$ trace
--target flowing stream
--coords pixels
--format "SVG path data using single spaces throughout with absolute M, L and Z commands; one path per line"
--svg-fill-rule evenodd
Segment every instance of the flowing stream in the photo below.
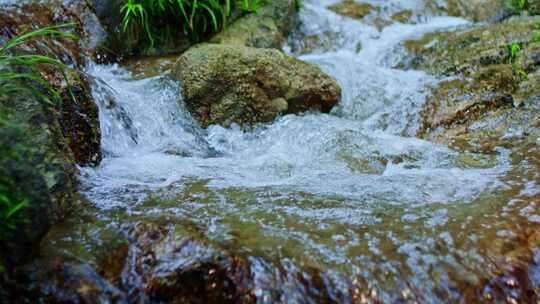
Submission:
M 93 207 L 92 222 L 84 220 L 66 228 L 57 228 L 50 238 L 55 252 L 89 261 L 131 224 L 142 221 L 167 223 L 188 236 L 193 226 L 210 247 L 249 257 L 258 302 L 317 303 L 322 297 L 317 288 L 325 289 L 325 300 L 344 303 L 352 301 L 355 292 L 349 284 L 358 284 L 367 294 L 384 302 L 413 299 L 430 304 L 461 299 L 465 286 L 477 284 L 490 274 L 493 252 L 518 235 L 520 227 L 540 221 L 540 214 L 534 214 L 536 202 L 530 198 L 539 193 L 538 170 L 525 158 L 501 147 L 495 154 L 472 153 L 414 138 L 419 126 L 419 113 L 429 91 L 427 87 L 441 80 L 420 71 L 393 69 L 406 55 L 399 43 L 428 32 L 470 25 L 463 19 L 431 15 L 418 0 L 370 1 L 382 7 L 380 16 L 411 9 L 417 21 L 412 24 L 393 23 L 381 29 L 368 20 L 362 22 L 340 16 L 328 10 L 331 0 L 306 0 L 301 13 L 301 27 L 284 48 L 291 54 L 315 64 L 337 79 L 343 89 L 342 101 L 330 114 L 310 113 L 280 117 L 275 122 L 246 131 L 234 126 L 228 129 L 216 125 L 202 130 L 184 109 L 178 85 L 165 76 L 135 79 L 129 71 L 117 65 L 90 65 L 88 71 L 95 79 L 94 94 L 99 103 L 104 159 L 98 168 L 81 168 L 82 182 L 81 191 Z M 272 268 L 279 264 L 283 273 L 305 273 L 315 269 L 323 279 L 320 285 L 299 280 L 297 275 L 279 279 Z M 305 38 L 318 36 L 319 42 L 307 47 Z

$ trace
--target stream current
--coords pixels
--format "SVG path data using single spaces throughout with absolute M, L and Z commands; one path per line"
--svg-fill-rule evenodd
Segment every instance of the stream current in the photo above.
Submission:
M 410 24 L 395 22 L 381 29 L 369 21 L 361 22 L 332 13 L 327 7 L 337 1 L 325 0 L 306 0 L 300 14 L 301 26 L 284 48 L 286 52 L 319 66 L 337 80 L 343 89 L 342 101 L 330 114 L 310 113 L 282 116 L 272 123 L 245 130 L 237 126 L 200 128 L 183 107 L 179 86 L 165 75 L 140 79 L 119 65 L 89 65 L 87 72 L 95 78 L 93 93 L 99 103 L 104 159 L 98 168 L 81 168 L 81 192 L 92 207 L 92 222 L 81 221 L 53 232 L 50 237 L 55 253 L 91 262 L 116 234 L 137 222 L 154 222 L 169 226 L 188 235 L 195 226 L 208 246 L 249 258 L 253 275 L 255 296 L 259 302 L 308 303 L 320 299 L 293 275 L 286 279 L 277 280 L 272 268 L 277 264 L 285 274 L 295 274 L 314 269 L 322 274 L 326 300 L 343 303 L 350 302 L 355 298 L 350 284 L 357 284 L 364 295 L 386 302 L 406 300 L 434 303 L 462 300 L 468 286 L 475 286 L 492 274 L 493 259 L 504 256 L 500 248 L 517 237 L 523 227 L 540 222 L 533 197 L 539 193 L 538 170 L 523 156 L 540 152 L 526 150 L 523 155 L 501 148 L 494 154 L 471 153 L 415 138 L 419 125 L 419 113 L 431 86 L 441 80 L 420 71 L 392 68 L 406 56 L 401 44 L 404 40 L 421 37 L 424 33 L 472 25 L 461 19 L 430 14 L 419 0 L 370 1 L 382 7 L 379 13 L 383 17 L 399 11 L 412 10 L 415 22 Z M 302 42 L 307 37 L 318 37 L 320 42 L 308 47 Z

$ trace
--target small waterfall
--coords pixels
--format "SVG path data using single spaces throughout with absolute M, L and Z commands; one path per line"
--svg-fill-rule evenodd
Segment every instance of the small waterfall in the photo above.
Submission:
M 466 24 L 461 18 L 433 17 L 415 25 L 393 24 L 379 32 L 374 26 L 336 15 L 319 2 L 306 2 L 302 15 L 302 34 L 322 33 L 342 38 L 335 41 L 338 51 L 327 51 L 315 48 L 311 53 L 299 55 L 303 59 L 319 65 L 338 80 L 343 88 L 343 101 L 333 111 L 332 115 L 319 114 L 291 115 L 277 119 L 274 123 L 246 132 L 237 127 L 226 129 L 215 125 L 203 131 L 191 118 L 183 106 L 177 84 L 163 76 L 137 80 L 131 79 L 129 72 L 115 65 L 109 66 L 90 65 L 89 73 L 95 77 L 94 96 L 99 102 L 105 160 L 98 169 L 86 169 L 89 193 L 97 192 L 107 203 L 133 200 L 122 197 L 131 191 L 139 193 L 148 187 L 159 188 L 187 178 L 209 179 L 211 186 L 219 188 L 236 187 L 275 187 L 289 191 L 303 191 L 319 195 L 333 195 L 376 202 L 398 200 L 405 204 L 469 201 L 485 190 L 497 184 L 496 176 L 505 168 L 502 164 L 485 169 L 471 168 L 460 162 L 461 155 L 445 147 L 412 138 L 418 128 L 418 114 L 427 94 L 426 85 L 437 83 L 437 79 L 422 72 L 393 69 L 392 64 L 403 54 L 399 46 L 401 41 L 430 31 Z M 110 193 L 123 193 L 121 200 Z

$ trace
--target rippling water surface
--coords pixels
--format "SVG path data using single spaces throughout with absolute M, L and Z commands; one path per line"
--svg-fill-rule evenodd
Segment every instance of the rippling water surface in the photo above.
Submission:
M 475 286 L 497 270 L 490 267 L 499 259 L 518 247 L 518 236 L 525 227 L 540 222 L 540 214 L 536 214 L 539 189 L 538 156 L 540 152 L 536 147 L 526 147 L 516 152 L 501 148 L 492 154 L 472 153 L 414 138 L 419 125 L 419 112 L 428 93 L 427 87 L 441 80 L 422 72 L 391 68 L 406 55 L 399 43 L 427 32 L 469 25 L 459 18 L 434 16 L 418 1 L 370 1 L 383 7 L 378 15 L 383 17 L 405 9 L 413 10 L 415 23 L 393 23 L 381 29 L 367 17 L 365 23 L 337 15 L 325 8 L 336 1 L 306 0 L 301 13 L 301 27 L 285 48 L 290 54 L 318 65 L 337 79 L 343 89 L 343 100 L 330 114 L 310 113 L 280 117 L 274 123 L 246 131 L 234 126 L 228 129 L 217 126 L 201 129 L 184 110 L 178 85 L 164 76 L 134 80 L 128 71 L 119 66 L 91 65 L 88 72 L 95 78 L 94 94 L 99 103 L 105 158 L 98 168 L 82 168 L 82 193 L 95 208 L 96 223 L 90 227 L 75 229 L 69 237 L 61 235 L 53 244 L 69 255 L 74 242 L 83 243 L 91 253 L 104 231 L 118 231 L 130 223 L 149 221 L 170 224 L 181 230 L 194 225 L 210 245 L 251 258 L 259 302 L 309 302 L 310 293 L 294 278 L 276 288 L 267 268 L 259 265 L 259 261 L 276 261 L 291 273 L 315 269 L 324 274 L 324 284 L 330 300 L 347 302 L 354 297 L 350 282 L 360 287 L 364 295 L 387 302 L 414 299 L 430 303 L 461 299 L 469 286 Z M 306 37 L 316 37 L 314 45 L 305 46 Z M 282 296 L 274 296 L 273 289 L 281 290 Z

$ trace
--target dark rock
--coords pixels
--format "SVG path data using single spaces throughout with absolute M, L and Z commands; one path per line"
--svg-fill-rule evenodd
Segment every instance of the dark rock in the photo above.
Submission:
M 84 73 L 73 70 L 69 70 L 69 85 L 58 85 L 63 101 L 59 108 L 59 119 L 62 132 L 66 142 L 74 156 L 76 162 L 81 165 L 98 165 L 102 158 L 101 147 L 101 134 L 99 126 L 98 108 L 91 94 L 91 88 L 87 77 Z
M 55 109 L 34 96 L 18 94 L 14 96 L 2 97 L 1 102 L 7 113 L 8 121 L 18 126 L 25 132 L 30 154 L 28 161 L 37 171 L 45 181 L 45 190 L 50 194 L 52 202 L 49 207 L 53 219 L 58 220 L 64 218 L 72 206 L 74 193 L 76 189 L 76 170 L 74 158 L 62 134 L 60 123 L 56 118 Z
M 0 214 L 7 214 L 7 200 L 13 204 L 24 203 L 25 207 L 11 217 L 10 223 L 14 225 L 10 228 L 3 218 L 0 227 L 0 266 L 7 266 L 9 271 L 12 266 L 20 263 L 36 252 L 41 239 L 48 231 L 52 223 L 52 210 L 53 203 L 44 177 L 41 173 L 43 168 L 36 166 L 44 156 L 32 145 L 36 142 L 28 138 L 28 134 L 16 126 L 0 119 L 0 189 L 2 198 L 0 200 Z
M 139 224 L 130 232 L 134 246 L 130 251 L 130 260 L 134 261 L 127 273 L 131 275 L 137 274 L 140 278 L 128 278 L 128 282 L 136 283 L 149 298 L 156 302 L 180 303 L 255 303 L 255 298 L 250 289 L 251 274 L 246 260 L 233 257 L 226 257 L 206 246 L 188 237 L 176 236 L 168 230 L 158 226 L 146 224 Z
M 60 40 L 62 43 L 51 42 L 45 39 L 35 39 L 26 50 L 29 51 L 36 51 L 40 54 L 47 55 L 51 53 L 55 54 L 60 59 L 66 63 L 80 65 L 84 64 L 85 56 L 96 58 L 103 49 L 106 34 L 98 20 L 85 1 L 73 1 L 45 0 L 43 1 L 25 2 L 9 5 L 1 5 L 0 16 L 0 41 L 3 39 L 8 39 L 24 31 L 29 31 L 47 26 L 71 23 L 76 24 L 72 30 L 81 40 L 75 41 L 64 39 Z

